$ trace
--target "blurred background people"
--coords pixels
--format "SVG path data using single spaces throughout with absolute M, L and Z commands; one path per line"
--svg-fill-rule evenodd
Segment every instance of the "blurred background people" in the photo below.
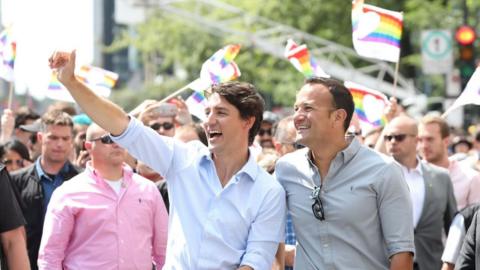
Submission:
M 18 140 L 14 139 L 10 139 L 10 140 L 0 145 L 0 160 L 6 167 L 7 171 L 11 173 L 18 170 L 23 168 L 31 164 L 28 148 Z

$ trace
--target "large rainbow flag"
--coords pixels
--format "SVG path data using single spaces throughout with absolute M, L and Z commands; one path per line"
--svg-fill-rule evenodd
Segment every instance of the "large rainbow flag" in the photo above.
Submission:
M 326 73 L 325 73 L 321 67 L 317 63 L 313 56 L 311 56 L 306 45 L 305 44 L 297 45 L 292 39 L 288 39 L 285 51 L 285 56 L 292 64 L 295 68 L 303 74 L 307 79 L 313 76 L 329 78 L 330 76 Z
M 352 82 L 346 81 L 345 80 L 344 84 L 350 91 L 353 97 L 354 102 L 355 106 L 355 111 L 362 127 L 362 129 L 368 129 L 368 127 L 375 127 L 384 126 L 386 123 L 386 119 L 384 115 L 384 110 L 388 103 L 388 99 L 384 94 L 380 92 Z
M 0 77 L 10 82 L 14 81 L 14 67 L 16 55 L 16 43 L 12 35 L 11 28 L 7 28 L 0 33 Z
M 364 4 L 364 0 L 354 0 L 352 10 L 352 35 L 353 45 L 357 53 L 362 56 L 372 58 L 393 62 L 398 62 L 400 54 L 400 42 L 402 33 L 403 17 L 403 13 L 388 10 L 370 5 Z

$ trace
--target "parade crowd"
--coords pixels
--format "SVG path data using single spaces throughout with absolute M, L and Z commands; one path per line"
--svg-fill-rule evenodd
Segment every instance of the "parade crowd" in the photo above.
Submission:
M 227 82 L 212 86 L 207 92 L 206 120 L 201 123 L 191 115 L 185 102 L 179 97 L 166 102 L 147 100 L 130 112 L 98 95 L 75 77 L 75 51 L 68 57 L 55 53 L 50 59 L 50 67 L 58 71 L 58 79 L 69 91 L 82 111 L 78 112 L 72 104 L 57 102 L 40 115 L 31 108 L 5 109 L 1 117 L 0 150 L 0 201 L 1 269 L 327 269 L 372 269 L 421 270 L 480 269 L 480 223 L 477 211 L 480 205 L 480 125 L 471 133 L 453 128 L 439 115 L 428 114 L 419 119 L 409 116 L 393 97 L 384 113 L 388 123 L 383 127 L 362 130 L 355 115 L 352 94 L 338 80 L 312 77 L 299 84 L 291 115 L 283 115 L 265 110 L 264 102 L 254 85 L 242 82 Z

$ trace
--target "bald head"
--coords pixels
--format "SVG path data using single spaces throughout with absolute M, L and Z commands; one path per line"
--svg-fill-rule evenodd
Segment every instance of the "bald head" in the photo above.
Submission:
M 90 141 L 92 140 L 100 137 L 107 133 L 105 130 L 96 124 L 94 123 L 92 123 L 88 128 L 86 132 L 86 141 Z
M 387 133 L 394 129 L 402 131 L 402 133 L 406 133 L 412 135 L 418 135 L 418 128 L 417 126 L 418 124 L 413 118 L 403 115 L 396 117 L 389 122 L 386 128 Z

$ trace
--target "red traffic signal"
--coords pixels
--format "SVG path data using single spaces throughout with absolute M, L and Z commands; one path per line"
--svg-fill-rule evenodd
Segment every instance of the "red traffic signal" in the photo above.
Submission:
M 468 45 L 472 45 L 476 38 L 475 30 L 471 27 L 465 25 L 458 28 L 455 34 L 455 38 L 458 43 L 465 46 Z

